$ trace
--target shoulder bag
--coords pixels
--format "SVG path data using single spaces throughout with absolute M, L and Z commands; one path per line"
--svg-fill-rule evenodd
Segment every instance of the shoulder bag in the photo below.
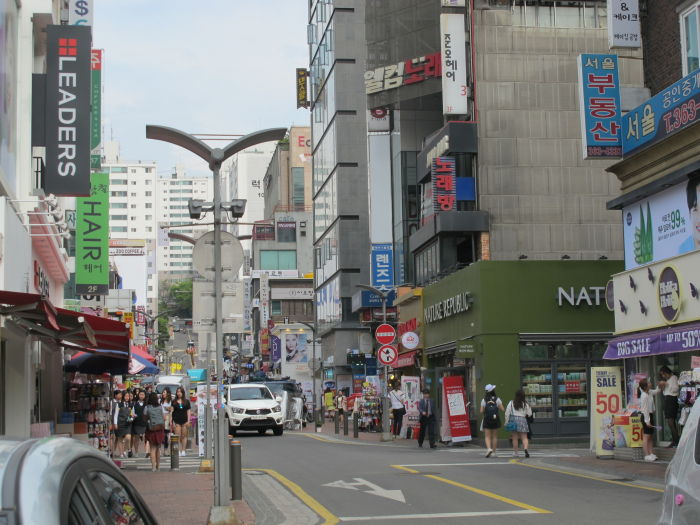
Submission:
M 508 406 L 507 411 L 509 411 L 509 416 L 508 414 L 506 426 L 505 428 L 507 432 L 510 432 L 517 431 L 517 424 L 514 419 L 512 401 L 511 401 Z

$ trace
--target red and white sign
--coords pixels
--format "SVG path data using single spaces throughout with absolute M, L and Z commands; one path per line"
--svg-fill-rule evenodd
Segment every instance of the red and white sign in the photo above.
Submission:
M 414 365 L 414 358 L 418 351 L 408 352 L 409 353 L 400 354 L 394 367 L 395 368 L 400 368 Z
M 453 442 L 458 442 L 469 441 L 472 439 L 463 381 L 462 376 L 443 377 L 443 389 L 445 404 L 448 413 L 451 436 Z
M 390 345 L 384 345 L 379 349 L 378 353 L 378 357 L 381 364 L 385 366 L 392 366 L 397 361 L 398 357 L 398 352 L 396 348 Z
M 381 324 L 378 328 L 376 332 L 376 339 L 380 344 L 385 345 L 392 343 L 394 341 L 396 334 L 395 329 L 391 325 L 385 324 Z
M 576 393 L 581 392 L 581 385 L 580 381 L 566 381 L 565 384 L 565 389 L 566 393 Z
M 145 307 L 143 306 L 138 306 L 137 309 L 137 325 L 142 326 L 146 325 L 145 311 Z
M 404 347 L 410 350 L 416 349 L 419 344 L 419 337 L 413 332 L 407 332 L 402 335 L 401 342 Z

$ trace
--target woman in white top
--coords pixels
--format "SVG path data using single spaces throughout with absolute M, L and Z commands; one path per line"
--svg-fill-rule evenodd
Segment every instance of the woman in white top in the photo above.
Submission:
M 403 418 L 406 412 L 404 402 L 404 395 L 400 388 L 399 380 L 396 380 L 393 386 L 393 390 L 389 394 L 392 406 L 392 415 L 393 419 L 392 428 L 392 434 L 397 437 L 399 436 L 402 428 Z
M 653 453 L 653 436 L 655 427 L 654 424 L 654 413 L 655 409 L 653 396 L 659 393 L 660 389 L 650 390 L 650 382 L 646 379 L 642 379 L 639 383 L 638 394 L 640 402 L 642 416 L 643 434 L 643 448 L 645 455 L 645 461 L 656 461 L 657 457 Z
M 658 382 L 658 387 L 663 388 L 664 400 L 664 415 L 672 434 L 672 442 L 666 449 L 675 449 L 678 445 L 679 437 L 677 425 L 676 421 L 678 417 L 679 406 L 678 399 L 680 388 L 678 378 L 667 366 L 660 367 L 660 373 L 664 380 Z
M 515 393 L 514 398 L 507 406 L 505 416 L 506 423 L 512 422 L 516 422 L 516 429 L 511 432 L 512 441 L 514 452 L 513 456 L 518 458 L 518 445 L 519 439 L 522 439 L 526 459 L 530 457 L 528 450 L 528 439 L 527 435 L 529 431 L 529 426 L 526 418 L 532 415 L 532 409 L 526 401 L 525 394 L 522 389 L 518 389 Z

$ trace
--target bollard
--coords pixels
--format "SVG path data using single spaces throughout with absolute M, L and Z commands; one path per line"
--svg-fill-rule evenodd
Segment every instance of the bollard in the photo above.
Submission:
M 344 436 L 348 436 L 349 428 L 349 423 L 348 421 L 349 417 L 349 413 L 346 411 L 344 411 L 343 420 L 343 430 Z
M 353 412 L 353 428 L 354 438 L 359 438 L 359 413 L 357 412 Z
M 335 433 L 336 435 L 340 433 L 339 420 L 338 412 L 336 410 L 334 419 L 335 425 Z
M 230 450 L 230 481 L 233 501 L 238 501 L 242 500 L 242 479 L 241 456 L 241 442 L 232 440 Z
M 179 470 L 179 436 L 175 435 L 170 436 L 171 446 L 171 470 Z

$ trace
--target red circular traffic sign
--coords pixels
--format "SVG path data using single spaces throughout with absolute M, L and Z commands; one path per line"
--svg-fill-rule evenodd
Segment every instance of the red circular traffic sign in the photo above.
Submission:
M 395 364 L 398 359 L 398 353 L 396 348 L 390 345 L 384 345 L 379 349 L 378 353 L 378 357 L 381 364 L 387 366 L 391 366 Z
M 395 338 L 396 334 L 395 329 L 391 325 L 387 324 L 383 324 L 378 327 L 376 334 L 376 338 L 379 343 L 383 345 L 389 344 L 393 342 Z

